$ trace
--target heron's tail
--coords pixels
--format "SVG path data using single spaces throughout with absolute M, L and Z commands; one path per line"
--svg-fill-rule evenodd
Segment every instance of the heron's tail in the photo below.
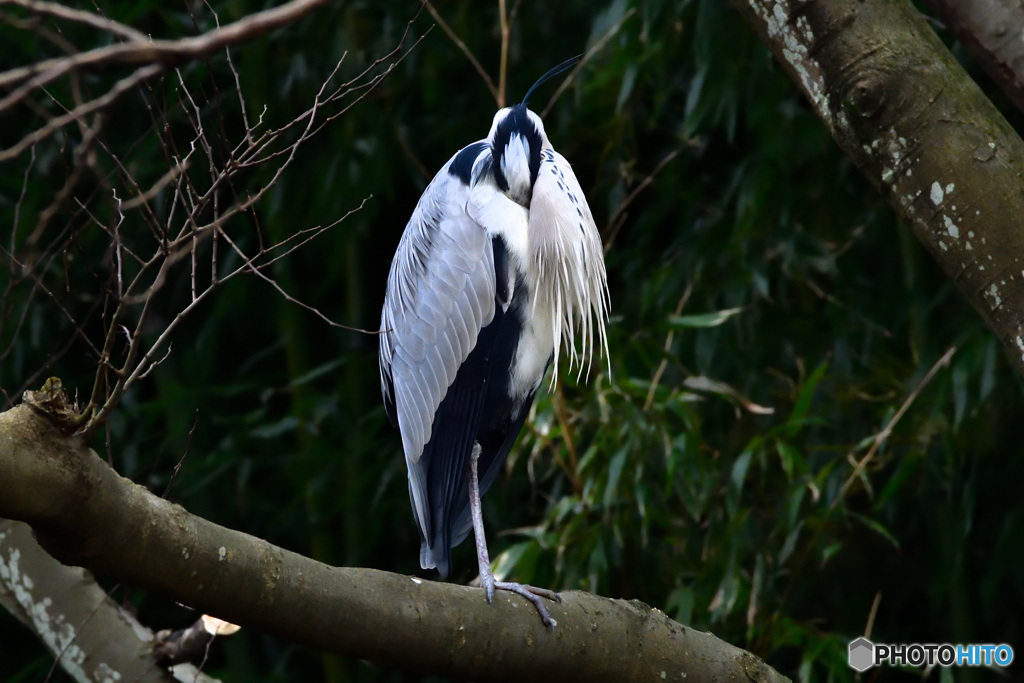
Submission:
M 424 539 L 421 544 L 420 559 L 421 568 L 425 569 L 436 568 L 439 572 L 442 578 L 447 578 L 450 574 L 450 548 L 443 546 L 446 544 L 436 544 L 432 546 Z

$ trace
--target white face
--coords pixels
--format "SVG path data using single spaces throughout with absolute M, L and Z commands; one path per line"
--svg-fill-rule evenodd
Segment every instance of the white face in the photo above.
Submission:
M 522 117 L 523 107 L 510 108 L 499 110 L 494 117 L 488 137 L 499 160 L 501 174 L 507 183 L 506 195 L 520 205 L 527 206 L 532 192 L 531 158 L 536 162 L 542 149 L 550 146 L 540 116 L 526 109 L 526 121 Z M 541 149 L 531 149 L 538 145 Z
M 523 200 L 530 195 L 531 187 L 531 177 L 529 164 L 530 160 L 530 141 L 524 136 L 513 134 L 501 155 L 501 163 L 502 171 L 509 185 L 508 193 L 515 201 Z

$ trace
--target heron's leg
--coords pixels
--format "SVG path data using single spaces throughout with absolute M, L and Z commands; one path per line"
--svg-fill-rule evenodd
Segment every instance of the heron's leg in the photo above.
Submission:
M 504 590 L 518 594 L 530 601 L 535 607 L 545 626 L 553 627 L 555 623 L 541 599 L 541 597 L 560 602 L 558 594 L 550 590 L 512 582 L 497 582 L 491 569 L 484 529 L 478 475 L 478 461 L 480 448 L 477 444 L 470 455 L 469 500 L 474 533 L 481 584 L 485 591 L 488 602 L 493 601 L 494 590 Z
M 485 589 L 488 602 L 492 601 L 495 588 L 495 581 L 491 570 L 483 523 L 481 501 L 478 478 L 478 460 L 481 446 L 475 444 L 470 457 L 469 500 L 481 585 Z

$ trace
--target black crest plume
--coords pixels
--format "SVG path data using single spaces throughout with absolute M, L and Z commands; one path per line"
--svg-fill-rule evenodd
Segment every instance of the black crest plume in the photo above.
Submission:
M 582 55 L 578 55 L 559 64 L 551 69 L 543 75 L 531 86 L 522 100 L 521 104 L 525 106 L 534 90 L 547 81 L 556 76 L 564 72 L 578 64 L 582 60 Z
M 522 135 L 529 141 L 529 156 L 530 187 L 527 193 L 519 192 L 514 199 L 523 206 L 529 206 L 533 185 L 536 181 L 539 170 L 542 140 L 535 124 L 528 118 L 527 103 L 531 95 L 540 85 L 571 68 L 580 62 L 582 55 L 578 55 L 552 68 L 538 79 L 528 90 L 521 103 L 510 107 L 507 114 L 499 123 L 495 132 L 492 148 L 492 170 L 496 184 L 503 191 L 509 191 L 509 184 L 502 165 L 502 156 L 513 134 Z

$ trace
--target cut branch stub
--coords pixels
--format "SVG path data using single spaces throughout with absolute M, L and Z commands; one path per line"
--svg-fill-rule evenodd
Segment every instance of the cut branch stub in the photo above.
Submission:
M 23 396 L 24 402 L 45 417 L 63 433 L 69 435 L 75 431 L 82 421 L 78 405 L 70 401 L 63 387 L 62 381 L 56 377 L 50 377 L 45 382 L 42 388 L 37 391 L 26 391 Z

